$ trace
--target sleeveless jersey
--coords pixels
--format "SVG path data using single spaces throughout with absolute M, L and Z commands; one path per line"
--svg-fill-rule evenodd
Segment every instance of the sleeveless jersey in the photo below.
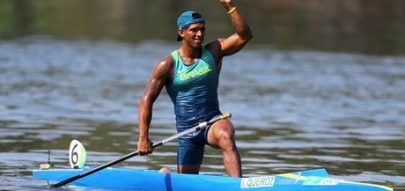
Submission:
M 171 53 L 174 63 L 174 72 L 173 79 L 166 84 L 166 89 L 174 105 L 177 125 L 179 131 L 186 130 L 181 128 L 182 127 L 190 126 L 205 120 L 215 114 L 219 114 L 219 108 L 217 92 L 219 73 L 216 64 L 212 55 L 207 49 L 203 47 L 201 57 L 194 63 L 190 65 L 184 64 L 178 50 L 176 50 Z

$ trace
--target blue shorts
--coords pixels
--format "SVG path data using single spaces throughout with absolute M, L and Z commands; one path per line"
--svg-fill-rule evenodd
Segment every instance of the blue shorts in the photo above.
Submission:
M 183 136 L 178 138 L 177 157 L 177 165 L 201 165 L 203 160 L 204 150 L 205 145 L 208 144 L 208 133 L 210 128 L 208 127 L 203 129 Z M 187 125 L 177 123 L 177 129 L 186 129 L 191 128 L 199 124 L 194 122 L 192 125 Z M 207 121 L 218 115 L 222 114 L 219 112 L 215 112 L 200 121 Z

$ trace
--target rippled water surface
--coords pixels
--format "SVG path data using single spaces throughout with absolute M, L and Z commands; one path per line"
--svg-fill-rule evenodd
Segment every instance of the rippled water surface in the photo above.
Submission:
M 219 93 L 222 110 L 232 112 L 245 175 L 262 175 L 323 167 L 336 177 L 348 180 L 376 183 L 391 186 L 398 190 L 405 189 L 405 57 L 380 57 L 340 53 L 285 51 L 276 51 L 265 49 L 246 49 L 236 55 L 225 59 L 221 77 Z M 51 149 L 51 160 L 55 167 L 68 168 L 68 146 L 72 139 L 79 139 L 88 150 L 87 165 L 99 165 L 115 159 L 136 149 L 138 100 L 155 61 L 175 49 L 178 45 L 158 42 L 146 42 L 134 45 L 112 42 L 94 42 L 83 40 L 65 41 L 41 37 L 0 42 L 0 185 L 2 190 L 44 190 L 46 183 L 31 179 L 31 170 L 38 168 L 39 164 L 48 160 L 48 149 Z M 152 139 L 157 141 L 175 133 L 173 107 L 165 91 L 155 104 L 151 133 Z M 164 165 L 175 169 L 176 143 L 172 142 L 159 148 L 149 157 L 135 157 L 119 165 L 135 167 L 156 169 Z M 207 148 L 202 172 L 224 173 L 220 151 Z

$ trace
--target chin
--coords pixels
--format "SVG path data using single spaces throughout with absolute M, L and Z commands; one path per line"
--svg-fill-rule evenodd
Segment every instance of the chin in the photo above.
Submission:
M 201 47 L 203 43 L 203 41 L 201 41 L 199 42 L 193 43 L 193 46 L 196 47 Z

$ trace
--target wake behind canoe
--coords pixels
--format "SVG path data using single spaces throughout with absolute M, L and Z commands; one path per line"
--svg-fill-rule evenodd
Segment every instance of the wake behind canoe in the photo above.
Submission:
M 286 191 L 345 191 L 349 190 L 354 191 L 392 191 L 393 189 L 388 187 L 370 184 L 352 182 L 331 178 L 325 169 L 320 169 L 275 175 L 244 178 L 237 178 L 225 176 L 205 175 L 192 175 L 172 173 L 168 174 L 160 173 L 154 170 L 142 170 L 130 168 L 106 168 L 96 173 L 78 180 L 71 184 L 82 187 L 109 190 L 125 190 L 148 191 L 182 191 L 186 190 L 201 191 L 210 191 L 214 190 L 229 191 Z M 37 179 L 44 179 L 54 183 L 58 182 L 91 169 L 87 167 L 83 169 L 59 169 L 37 170 L 33 170 L 33 177 Z

